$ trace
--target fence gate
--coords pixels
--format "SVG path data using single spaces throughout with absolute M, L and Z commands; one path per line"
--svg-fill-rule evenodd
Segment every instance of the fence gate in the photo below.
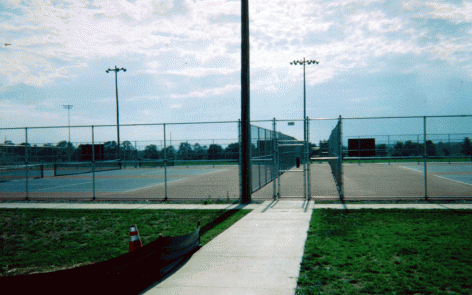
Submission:
M 304 140 L 298 140 L 280 133 L 276 132 L 276 120 L 273 121 L 274 136 L 273 140 L 274 152 L 274 161 L 273 166 L 275 178 L 273 182 L 273 196 L 276 200 L 282 197 L 291 196 L 289 192 L 283 190 L 284 182 L 281 178 L 286 173 L 295 173 L 301 176 L 300 177 L 290 178 L 292 183 L 299 185 L 303 184 L 303 192 L 302 196 L 305 200 L 309 200 L 311 195 L 310 180 L 309 142 L 309 122 L 308 117 L 304 121 Z

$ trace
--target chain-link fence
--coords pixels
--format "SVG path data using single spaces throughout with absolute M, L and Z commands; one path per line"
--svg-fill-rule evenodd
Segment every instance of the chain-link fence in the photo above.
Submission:
M 275 121 L 273 121 L 273 130 L 251 125 L 251 144 L 252 148 L 251 153 L 252 179 L 252 192 L 256 191 L 272 181 L 281 174 L 283 170 L 288 170 L 295 166 L 297 162 L 297 157 L 300 161 L 302 158 L 303 147 L 299 146 L 289 146 L 288 144 L 282 145 L 281 142 L 289 142 L 298 141 L 296 138 L 282 133 L 275 130 Z
M 0 128 L 0 137 L 4 141 L 0 146 L 0 197 L 4 199 L 23 198 L 148 199 L 238 199 L 240 195 L 240 145 L 239 122 L 210 122 L 204 123 L 134 124 L 120 125 L 121 143 L 116 141 L 116 125 L 95 126 Z M 258 126 L 251 126 L 251 140 L 252 192 L 269 197 L 276 190 L 266 185 L 280 176 L 284 195 L 303 196 L 303 187 L 311 189 L 311 197 L 380 198 L 423 198 L 433 197 L 452 198 L 471 197 L 472 173 L 471 115 L 457 116 L 354 118 L 311 119 L 307 135 L 312 141 L 306 145 L 296 137 L 303 138 L 300 121 L 276 120 L 257 121 Z M 309 146 L 310 168 L 301 178 L 301 173 L 282 173 L 303 162 L 305 146 Z M 260 194 L 267 190 L 271 193 Z
M 337 196 L 349 199 L 380 198 L 410 199 L 415 198 L 470 198 L 472 181 L 472 155 L 470 126 L 472 126 L 472 115 L 462 116 L 434 116 L 359 118 L 340 118 L 338 124 L 332 131 L 331 135 L 327 141 L 324 136 L 318 137 L 321 155 L 328 156 L 327 161 L 331 169 L 334 183 L 337 187 Z M 314 198 L 334 197 L 333 191 L 326 188 L 315 189 L 321 185 L 315 181 L 312 185 L 316 191 Z M 327 168 L 322 165 L 312 165 L 315 174 L 322 175 Z M 311 125 L 313 134 L 323 121 L 314 119 Z M 313 157 L 312 160 L 321 162 L 322 157 Z
M 342 160 L 343 156 L 342 145 L 342 122 L 340 118 L 336 126 L 332 131 L 328 140 L 328 157 L 326 158 L 331 168 L 332 174 L 341 199 L 343 198 L 342 169 Z
M 164 199 L 168 198 L 191 199 L 221 198 L 228 199 L 239 199 L 238 161 L 239 157 L 238 122 L 211 122 L 207 123 L 136 124 L 119 126 L 121 142 L 117 143 L 117 127 L 112 125 L 90 126 L 12 128 L 0 129 L 0 134 L 4 141 L 0 146 L 0 198 L 21 199 L 69 198 L 80 199 Z

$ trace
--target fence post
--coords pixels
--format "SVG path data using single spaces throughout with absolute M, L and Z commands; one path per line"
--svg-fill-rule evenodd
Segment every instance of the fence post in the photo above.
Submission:
M 239 177 L 239 198 L 242 199 L 242 192 L 243 186 L 242 179 L 242 175 L 241 160 L 242 162 L 241 155 L 241 119 L 238 119 L 238 148 L 239 150 L 238 155 L 238 159 Z
M 96 200 L 96 191 L 95 172 L 95 153 L 94 134 L 94 127 L 92 124 L 91 128 L 92 142 L 92 164 L 93 188 L 93 195 L 92 199 L 93 201 Z
M 25 167 L 26 185 L 26 195 L 25 200 L 28 201 L 29 199 L 29 176 L 28 157 L 28 129 L 26 126 L 25 131 Z
M 358 158 L 359 156 L 358 161 L 359 166 L 361 164 L 360 159 L 361 155 L 360 142 L 360 138 L 362 137 L 358 136 L 359 141 L 358 142 Z
M 388 140 L 387 151 L 386 155 L 390 158 L 388 158 L 388 163 L 390 166 L 390 160 L 391 162 L 390 156 L 391 158 L 391 152 L 389 151 L 390 147 L 390 135 L 388 135 Z
M 273 132 L 272 137 L 273 145 L 272 143 L 273 150 L 272 148 L 273 156 L 273 167 L 272 171 L 273 191 L 273 197 L 275 201 L 277 198 L 277 182 L 278 178 L 277 171 L 277 158 L 276 143 L 277 145 L 276 138 L 276 120 L 277 119 L 273 118 Z
M 342 138 L 342 118 L 340 114 L 339 119 L 339 128 L 338 132 L 339 148 L 338 146 L 339 151 L 338 155 L 339 159 L 339 179 L 340 197 L 341 201 L 344 200 L 344 196 L 343 179 L 343 174 L 342 167 L 343 157 Z
M 264 184 L 265 186 L 268 182 L 268 170 L 269 166 L 266 161 L 268 158 L 268 149 L 269 145 L 267 144 L 268 142 L 268 136 L 269 130 L 264 129 L 264 171 L 265 179 Z
M 281 186 L 281 173 L 280 171 L 282 166 L 281 165 L 281 161 L 280 152 L 278 144 L 278 137 L 279 133 L 276 133 L 276 139 L 277 157 L 277 179 L 278 177 L 277 186 L 277 198 L 280 198 Z M 282 133 L 281 136 L 281 137 L 283 141 Z
M 258 170 L 259 188 L 262 186 L 261 177 L 261 168 L 260 161 L 261 147 L 260 134 L 261 128 L 257 127 L 257 136 L 258 134 L 256 146 L 257 148 L 257 156 L 258 160 L 257 164 L 258 166 Z
M 418 134 L 417 137 L 417 153 L 419 157 L 420 151 L 420 134 Z M 418 156 L 417 161 L 417 162 L 419 166 L 419 162 L 420 160 Z
M 164 200 L 167 200 L 167 168 L 166 145 L 166 125 L 164 122 L 163 126 L 164 136 L 164 167 L 165 185 L 165 196 Z
M 452 153 L 451 148 L 451 143 L 450 134 L 448 134 L 449 150 L 449 164 L 451 164 L 451 157 Z
M 311 155 L 311 153 L 309 139 L 309 118 L 307 115 L 306 122 L 307 128 L 306 126 L 307 134 L 307 141 L 306 145 L 307 149 L 306 157 L 307 163 L 307 196 L 306 200 L 309 201 L 311 198 L 311 187 L 310 182 L 311 180 L 310 173 L 311 159 L 310 161 Z
M 427 118 L 428 117 L 424 116 L 424 157 L 423 155 L 424 161 L 424 179 L 425 195 L 425 199 L 426 201 L 428 197 L 427 192 L 427 150 L 426 146 L 427 134 L 427 130 L 426 126 Z
M 303 140 L 304 140 L 302 152 L 302 155 L 299 156 L 304 159 L 302 160 L 301 158 L 300 161 L 303 161 L 303 182 L 304 186 L 303 191 L 303 196 L 306 201 L 307 195 L 307 174 L 306 167 L 307 163 L 306 158 L 306 154 L 307 134 L 307 129 L 306 131 L 307 125 L 307 119 L 305 116 L 303 120 L 304 128 L 304 136 Z

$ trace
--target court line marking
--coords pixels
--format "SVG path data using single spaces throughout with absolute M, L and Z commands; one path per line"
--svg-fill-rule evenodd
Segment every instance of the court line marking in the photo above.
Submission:
M 403 166 L 399 166 L 402 168 L 411 170 L 417 172 L 422 173 L 425 171 L 422 171 L 411 168 Z
M 40 191 L 42 190 L 45 190 L 58 188 L 74 186 L 78 185 L 89 184 L 93 184 L 93 181 L 87 181 L 89 182 L 84 182 L 72 184 L 57 186 L 49 187 L 47 188 L 35 189 Z M 95 180 L 95 184 L 97 182 L 101 182 L 106 180 L 106 179 L 104 180 Z
M 138 187 L 140 188 L 132 189 L 127 191 L 123 191 L 121 192 L 126 193 L 134 191 L 148 188 L 156 186 L 163 185 L 166 183 L 164 182 L 156 184 L 155 184 L 143 187 Z M 167 183 L 174 182 L 186 179 L 188 178 L 181 178 L 179 179 L 171 180 L 170 182 L 168 179 Z
M 471 185 L 472 185 L 472 184 L 463 182 L 461 181 L 456 180 L 442 176 L 436 175 L 435 174 L 432 176 L 434 176 L 448 180 L 457 182 L 462 184 Z M 402 166 L 400 167 L 411 170 L 422 173 L 424 173 L 424 171 L 420 171 L 410 168 Z M 433 173 L 435 172 L 431 172 Z
M 468 185 L 472 185 L 471 183 L 468 183 L 452 179 L 442 176 L 436 175 L 434 175 L 434 176 L 449 180 L 454 181 L 459 183 Z
M 137 176 L 141 175 L 145 175 L 158 174 L 157 172 L 159 172 L 159 175 L 161 171 L 163 176 L 164 175 L 164 171 L 163 169 L 161 170 L 148 172 L 146 173 L 140 174 Z M 200 174 L 194 174 L 189 176 L 199 175 L 202 175 L 211 173 L 216 172 L 228 170 L 229 169 L 218 169 L 218 170 L 206 173 Z M 183 168 L 186 169 L 190 169 L 188 168 Z M 203 170 L 205 169 L 201 169 L 199 170 Z
M 190 175 L 184 178 L 177 179 L 169 181 L 168 179 L 167 183 L 179 181 L 187 179 L 191 177 L 196 176 L 204 175 L 218 172 L 227 170 L 229 169 L 219 169 L 219 170 L 206 173 L 195 175 Z M 125 193 L 134 191 L 148 188 L 161 185 L 165 185 L 165 180 L 164 182 L 148 186 L 134 189 L 126 191 L 122 191 Z

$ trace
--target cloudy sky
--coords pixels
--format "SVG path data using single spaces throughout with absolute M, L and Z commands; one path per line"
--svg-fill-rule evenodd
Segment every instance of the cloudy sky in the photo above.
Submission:
M 219 0 L 52 1 L 2 0 L 0 4 L 0 127 L 51 126 L 67 126 L 67 111 L 61 105 L 73 105 L 70 115 L 71 125 L 116 124 L 115 82 L 113 73 L 105 73 L 106 68 L 123 67 L 128 71 L 118 73 L 120 124 L 144 123 L 220 121 L 240 119 L 240 83 L 241 1 Z M 320 64 L 306 66 L 307 114 L 310 118 L 330 117 L 451 115 L 472 114 L 472 1 L 462 1 L 288 0 L 256 1 L 249 2 L 250 20 L 251 120 L 303 118 L 303 66 L 290 66 L 290 61 L 306 58 L 318 60 Z M 445 132 L 470 130 L 471 125 L 470 120 L 451 124 L 459 129 L 437 130 Z M 377 130 L 372 132 L 394 132 L 389 130 Z M 208 132 L 217 132 L 208 127 Z

